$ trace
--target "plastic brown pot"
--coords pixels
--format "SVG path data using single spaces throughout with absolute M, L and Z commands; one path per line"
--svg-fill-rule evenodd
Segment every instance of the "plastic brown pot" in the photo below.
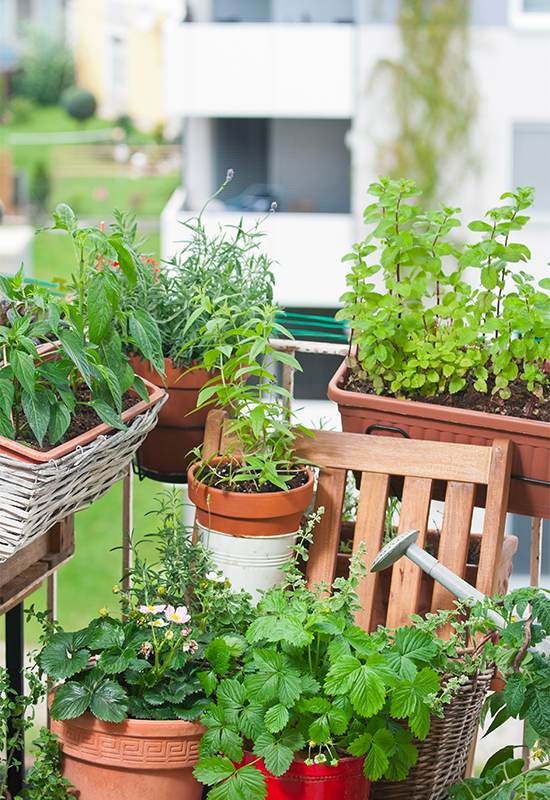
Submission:
M 115 429 L 103 422 L 84 433 L 45 452 L 40 451 L 0 435 L 0 454 L 7 455 L 26 463 L 33 464 L 43 464 L 60 458 L 93 441 L 102 435 L 107 435 Z M 125 423 L 139 415 L 159 401 L 165 393 L 163 389 L 145 380 L 146 385 L 149 395 L 149 401 L 140 400 L 133 406 L 122 413 L 121 418 Z M 52 360 L 56 358 L 57 346 L 53 343 L 39 348 L 39 353 L 46 356 L 44 360 Z M 137 398 L 139 396 L 132 387 L 129 391 Z
M 197 521 L 205 529 L 242 537 L 273 536 L 296 532 L 299 527 L 303 513 L 312 502 L 314 480 L 312 472 L 308 470 L 308 482 L 303 486 L 285 491 L 250 494 L 225 491 L 197 482 L 194 477 L 196 472 L 202 465 L 199 463 L 190 468 L 188 475 L 189 498 L 197 508 Z
M 375 600 L 371 626 L 373 631 L 380 625 L 385 625 L 391 586 L 392 572 L 392 566 L 379 572 L 378 591 Z M 497 593 L 503 596 L 507 594 L 509 580 L 513 567 L 512 558 L 518 547 L 518 537 L 510 535 L 504 535 L 503 547 L 497 589 Z M 421 578 L 421 585 L 417 608 L 411 608 L 409 613 L 417 613 L 422 615 L 430 611 L 433 593 L 434 579 L 423 572 Z M 335 577 L 348 577 L 349 569 L 350 555 L 338 552 Z M 476 583 L 478 569 L 477 565 L 467 563 L 465 570 L 464 579 L 473 587 Z M 431 546 L 431 552 L 436 558 L 439 545 L 439 531 L 427 531 L 427 543 Z M 353 534 L 353 523 L 346 524 L 346 538 L 351 538 Z M 475 542 L 481 543 L 482 534 L 472 533 L 469 538 Z
M 165 482 L 176 483 L 186 483 L 188 469 L 193 458 L 190 451 L 202 444 L 207 415 L 211 407 L 197 410 L 196 406 L 199 393 L 205 384 L 213 377 L 214 373 L 201 369 L 186 373 L 186 369 L 174 367 L 170 359 L 165 359 L 166 388 L 169 394 L 168 400 L 160 411 L 157 426 L 150 432 L 138 451 L 137 458 L 140 474 L 146 477 Z M 151 368 L 150 363 L 134 355 L 130 360 L 135 373 L 159 387 L 164 387 L 163 379 Z
M 88 712 L 75 719 L 59 721 L 51 720 L 51 731 L 59 737 L 62 754 L 62 773 L 76 787 L 78 800 L 138 800 L 143 797 L 149 800 L 201 800 L 203 786 L 192 774 L 193 767 L 199 762 L 198 751 L 200 739 L 206 729 L 201 724 L 176 720 L 140 720 L 128 719 L 120 723 L 103 722 Z
M 489 446 L 495 438 L 508 438 L 514 442 L 512 474 L 508 506 L 508 512 L 550 519 L 550 424 L 536 420 L 498 415 L 431 404 L 352 392 L 343 389 L 347 375 L 347 368 L 344 362 L 329 383 L 328 397 L 338 404 L 342 420 L 342 429 L 346 432 L 365 433 L 370 426 L 377 425 L 398 428 L 397 432 L 376 430 L 376 435 L 407 435 L 411 438 Z
M 251 753 L 246 752 L 240 766 L 255 762 L 255 766 L 266 776 L 267 788 L 267 800 L 367 800 L 370 789 L 370 782 L 363 774 L 364 757 L 353 757 L 341 758 L 335 767 L 324 764 L 305 765 L 304 761 L 294 760 L 287 771 L 282 776 L 276 777 L 267 771 L 263 761 Z

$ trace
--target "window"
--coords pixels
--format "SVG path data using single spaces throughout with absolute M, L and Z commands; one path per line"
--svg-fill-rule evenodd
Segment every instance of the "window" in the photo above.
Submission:
M 550 212 L 550 123 L 514 123 L 513 138 L 513 188 L 520 186 L 534 186 L 536 192 L 534 210 L 540 212 Z
M 126 44 L 124 40 L 116 36 L 111 38 L 111 80 L 113 90 L 119 94 L 124 92 L 126 87 Z
M 509 0 L 510 16 L 510 24 L 516 27 L 533 29 L 540 28 L 550 28 L 550 0 Z

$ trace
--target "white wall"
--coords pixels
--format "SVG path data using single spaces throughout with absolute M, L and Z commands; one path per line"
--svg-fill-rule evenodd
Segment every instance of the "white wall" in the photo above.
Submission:
M 275 276 L 275 299 L 282 305 L 293 306 L 334 307 L 345 290 L 345 277 L 348 265 L 341 263 L 341 258 L 348 252 L 353 241 L 353 228 L 351 215 L 339 214 L 276 213 L 269 215 L 261 227 L 266 234 L 262 239 L 262 248 L 276 263 L 272 265 Z M 178 189 L 161 215 L 162 258 L 167 260 L 182 249 L 177 240 L 185 239 L 186 229 L 179 223 L 193 216 L 193 212 L 181 211 L 185 194 Z M 235 225 L 243 216 L 245 229 L 252 228 L 257 218 L 256 214 L 221 211 L 206 212 L 203 218 L 207 229 L 211 234 L 215 234 L 221 225 Z
M 231 117 L 255 117 L 348 118 L 352 116 L 354 105 L 353 57 L 355 28 L 350 25 L 204 24 L 193 23 L 164 28 L 164 97 L 165 111 L 168 116 Z

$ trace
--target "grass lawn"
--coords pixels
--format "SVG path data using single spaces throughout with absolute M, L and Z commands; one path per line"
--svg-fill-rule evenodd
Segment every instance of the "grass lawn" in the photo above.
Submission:
M 39 160 L 48 163 L 51 145 L 9 145 L 7 141 L 11 133 L 49 133 L 82 130 L 82 127 L 59 106 L 39 106 L 28 121 L 24 123 L 11 122 L 0 125 L 0 148 L 6 147 L 12 151 L 14 160 L 14 166 L 18 169 L 24 169 L 31 170 Z M 114 122 L 99 119 L 94 117 L 86 122 L 85 130 L 112 128 Z
M 33 241 L 33 262 L 32 277 L 41 280 L 52 282 L 56 278 L 62 278 L 69 281 L 76 264 L 75 256 L 68 233 L 61 231 L 43 231 L 36 235 Z M 146 251 L 158 259 L 160 250 L 160 232 L 147 232 L 148 241 L 146 247 Z M 106 225 L 107 233 L 110 229 Z
M 52 209 L 62 202 L 68 204 L 78 216 L 89 215 L 95 217 L 112 213 L 113 207 L 122 210 L 131 209 L 133 213 L 148 216 L 158 216 L 181 180 L 178 174 L 173 175 L 145 176 L 137 178 L 127 177 L 54 177 L 52 191 L 49 204 Z M 107 199 L 96 199 L 103 196 Z

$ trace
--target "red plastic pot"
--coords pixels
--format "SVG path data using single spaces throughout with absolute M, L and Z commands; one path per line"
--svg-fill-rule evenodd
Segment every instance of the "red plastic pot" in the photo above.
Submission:
M 189 499 L 197 508 L 197 522 L 206 529 L 244 537 L 281 535 L 294 532 L 298 530 L 303 514 L 312 501 L 314 481 L 313 474 L 308 469 L 308 482 L 303 486 L 285 491 L 266 493 L 249 494 L 225 491 L 199 483 L 194 478 L 196 471 L 201 467 L 201 463 L 193 465 L 188 474 Z
M 194 457 L 188 453 L 203 443 L 206 419 L 211 407 L 197 410 L 196 406 L 199 393 L 205 384 L 214 374 L 201 368 L 185 374 L 185 368 L 176 368 L 169 359 L 165 359 L 166 387 L 170 396 L 159 413 L 158 424 L 148 435 L 138 451 L 137 458 L 140 472 L 143 476 L 169 483 L 187 483 L 187 471 Z M 163 379 L 151 367 L 150 363 L 134 355 L 130 360 L 135 373 L 158 387 L 164 387 Z
M 342 422 L 342 429 L 346 432 L 364 433 L 372 425 L 386 426 L 399 429 L 411 438 L 488 446 L 497 438 L 508 438 L 514 442 L 512 474 L 508 506 L 508 512 L 550 519 L 550 424 L 535 420 L 491 414 L 381 396 L 364 394 L 343 390 L 347 374 L 347 368 L 344 362 L 329 383 L 328 397 L 338 404 Z M 398 433 L 377 430 L 376 435 L 403 435 Z
M 305 765 L 304 761 L 294 760 L 286 773 L 279 777 L 272 776 L 265 767 L 263 760 L 257 761 L 257 757 L 251 753 L 246 753 L 241 765 L 253 763 L 267 778 L 267 800 L 367 800 L 370 789 L 370 782 L 363 774 L 364 757 L 350 757 L 340 759 L 337 766 L 328 766 L 324 764 Z

